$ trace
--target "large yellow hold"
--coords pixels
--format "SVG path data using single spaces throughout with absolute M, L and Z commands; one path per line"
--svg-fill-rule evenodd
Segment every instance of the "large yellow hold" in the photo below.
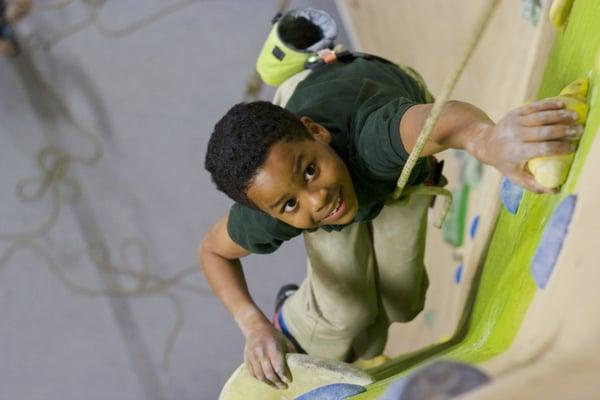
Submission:
M 569 154 L 557 156 L 535 158 L 528 161 L 528 168 L 538 182 L 544 186 L 552 189 L 560 187 L 565 181 L 568 175 L 569 170 L 575 154 Z M 550 98 L 548 100 L 559 100 L 563 102 L 566 108 L 577 113 L 579 117 L 576 123 L 583 125 L 586 119 L 588 110 L 588 106 L 586 102 L 586 98 L 589 86 L 589 80 L 585 77 L 572 82 L 561 91 L 559 96 Z
M 251 376 L 245 365 L 241 365 L 227 381 L 220 395 L 218 400 L 244 400 L 249 399 L 272 400 L 291 400 L 313 389 L 333 383 L 349 383 L 364 386 L 373 382 L 373 378 L 369 374 L 354 366 L 341 362 L 321 359 L 303 354 L 287 354 L 286 358 L 293 377 L 293 381 L 286 390 L 280 390 L 273 388 Z
M 563 29 L 567 21 L 573 4 L 573 0 L 553 0 L 549 13 L 549 18 L 553 26 L 558 29 Z

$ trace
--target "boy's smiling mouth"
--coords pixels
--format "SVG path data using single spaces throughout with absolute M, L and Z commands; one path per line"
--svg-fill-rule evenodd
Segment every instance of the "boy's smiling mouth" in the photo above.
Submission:
M 321 224 L 326 223 L 331 223 L 341 218 L 346 210 L 346 203 L 342 196 L 342 190 L 340 187 L 336 201 L 334 202 L 330 209 L 331 211 L 321 220 Z

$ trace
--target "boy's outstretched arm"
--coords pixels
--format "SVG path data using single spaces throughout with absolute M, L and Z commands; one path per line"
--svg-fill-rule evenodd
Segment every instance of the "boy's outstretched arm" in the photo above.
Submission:
M 244 354 L 244 360 L 249 371 L 256 378 L 266 383 L 281 389 L 287 388 L 287 383 L 291 383 L 292 377 L 285 360 L 285 353 L 293 351 L 293 345 L 278 331 L 274 327 L 253 301 L 249 293 L 241 265 L 240 258 L 250 253 L 231 239 L 227 231 L 228 215 L 219 220 L 204 237 L 198 249 L 198 257 L 204 273 L 212 289 L 229 311 L 240 328 L 246 339 Z
M 483 111 L 468 103 L 453 101 L 446 103 L 430 138 L 421 155 L 427 156 L 449 148 L 466 150 L 481 162 L 493 166 L 510 179 L 531 191 L 538 193 L 552 193 L 556 190 L 546 188 L 537 182 L 526 167 L 528 160 L 537 157 L 572 153 L 576 147 L 574 139 L 578 139 L 583 131 L 581 127 L 575 125 L 577 114 L 565 109 L 562 102 L 554 100 L 540 100 L 512 110 L 495 124 Z M 400 125 L 400 137 L 407 151 L 412 150 L 430 112 L 434 104 L 419 104 L 408 109 L 402 118 Z

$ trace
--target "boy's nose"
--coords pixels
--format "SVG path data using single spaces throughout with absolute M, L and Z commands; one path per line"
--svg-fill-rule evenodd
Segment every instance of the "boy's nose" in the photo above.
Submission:
M 329 196 L 327 188 L 318 188 L 310 192 L 310 199 L 313 211 L 316 213 L 320 213 L 327 210 L 325 209 L 329 203 Z

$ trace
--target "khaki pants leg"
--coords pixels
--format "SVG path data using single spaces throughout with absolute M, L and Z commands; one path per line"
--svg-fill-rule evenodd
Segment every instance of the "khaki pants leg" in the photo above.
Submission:
M 308 256 L 308 273 L 299 290 L 285 302 L 282 312 L 288 328 L 299 343 L 309 354 L 331 359 L 344 360 L 352 353 L 368 358 L 382 353 L 387 337 L 388 325 L 393 321 L 409 321 L 422 309 L 427 285 L 427 276 L 424 269 L 423 260 L 427 206 L 430 196 L 412 196 L 407 203 L 397 203 L 384 207 L 380 215 L 371 223 L 354 224 L 339 232 L 326 232 L 321 230 L 305 234 L 305 243 Z
M 427 212 L 432 196 L 414 195 L 409 200 L 409 204 L 395 203 L 384 207 L 381 214 L 373 222 L 373 243 L 378 267 L 379 285 L 379 292 L 383 309 L 390 322 L 406 322 L 414 319 L 424 306 L 426 291 L 429 283 L 424 261 L 427 221 Z
M 386 344 L 389 325 L 393 322 L 407 322 L 413 319 L 423 310 L 429 281 L 424 263 L 424 257 L 427 222 L 427 211 L 432 196 L 412 195 L 407 202 L 396 202 L 386 206 L 372 224 L 372 237 L 377 269 L 377 285 L 379 310 L 376 321 L 357 337 L 354 344 L 355 352 L 363 358 L 368 359 L 383 353 Z
M 375 264 L 367 224 L 354 224 L 339 232 L 328 232 L 320 230 L 304 236 L 308 259 L 307 277 L 298 291 L 285 302 L 282 311 L 287 327 L 299 343 L 309 354 L 331 359 L 344 360 L 348 357 L 355 337 L 375 320 L 378 310 L 374 274 Z

